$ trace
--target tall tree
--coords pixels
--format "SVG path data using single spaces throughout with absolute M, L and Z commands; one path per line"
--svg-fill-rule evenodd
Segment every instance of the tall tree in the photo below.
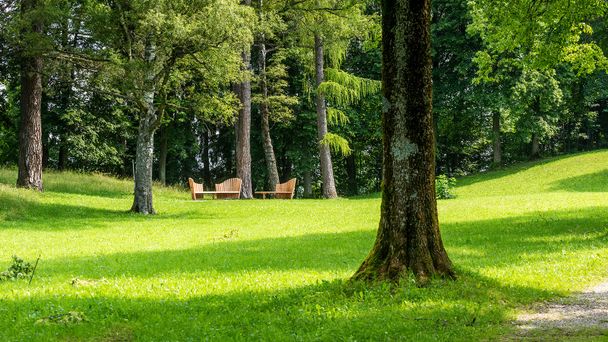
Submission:
M 347 102 L 362 95 L 361 90 L 369 90 L 366 86 L 369 81 L 355 78 L 339 69 L 344 58 L 351 39 L 368 34 L 370 22 L 369 17 L 364 14 L 364 5 L 357 1 L 317 0 L 296 2 L 290 9 L 293 24 L 297 29 L 294 33 L 300 35 L 301 44 L 312 51 L 312 71 L 313 79 L 311 88 L 315 91 L 314 105 L 317 115 L 317 135 L 319 146 L 319 158 L 322 181 L 322 193 L 325 198 L 337 198 L 331 152 L 331 149 L 348 154 L 350 149 L 346 140 L 336 134 L 329 132 L 328 127 L 332 114 L 342 116 L 342 112 L 329 110 L 328 102 L 336 99 L 341 103 Z M 355 88 L 348 87 L 355 84 Z
M 383 15 L 382 22 L 383 42 L 382 81 L 385 104 L 383 115 L 383 180 L 384 184 L 379 228 L 375 245 L 354 276 L 355 279 L 370 280 L 376 279 L 397 280 L 411 271 L 422 284 L 434 275 L 454 276 L 452 265 L 444 248 L 439 231 L 435 193 L 435 146 L 432 107 L 432 72 L 430 34 L 430 0 L 382 0 Z
M 25 24 L 21 31 L 22 41 L 20 60 L 21 74 L 21 96 L 20 100 L 21 118 L 19 132 L 19 154 L 17 186 L 43 191 L 42 174 L 42 164 L 43 156 L 41 120 L 43 59 L 33 40 L 42 35 L 43 31 L 43 25 L 40 12 L 41 4 L 39 0 L 21 0 L 21 16 Z
M 244 78 L 239 84 L 235 85 L 235 90 L 241 102 L 241 106 L 239 110 L 236 126 L 236 159 L 237 177 L 242 180 L 241 193 L 241 198 L 249 199 L 253 197 L 253 189 L 251 175 L 251 141 L 250 137 L 251 129 L 251 116 L 252 104 L 251 81 L 251 73 L 252 69 L 251 62 L 251 50 L 249 45 L 241 53 L 243 65 L 243 69 L 245 73 Z M 251 6 L 251 0 L 243 0 L 242 3 L 247 6 Z
M 319 153 L 321 172 L 323 184 L 323 197 L 328 198 L 337 198 L 337 193 L 334 178 L 334 174 L 333 167 L 329 145 L 324 143 L 319 143 Z M 316 98 L 317 124 L 318 141 L 323 142 L 328 134 L 327 109 L 325 94 L 321 91 L 317 91 Z M 314 36 L 315 66 L 315 79 L 317 90 L 322 85 L 325 80 L 325 69 L 324 64 L 325 50 L 323 38 L 317 34 Z
M 279 178 L 275 153 L 270 132 L 270 107 L 268 102 L 269 96 L 267 70 L 267 55 L 268 55 L 265 35 L 263 33 L 260 43 L 260 58 L 259 62 L 260 82 L 259 80 L 262 100 L 260 104 L 261 122 L 261 129 L 264 153 L 267 168 L 268 178 L 268 183 L 270 187 L 280 183 Z M 262 5 L 260 0 L 260 12 L 262 12 Z M 261 17 L 263 14 L 259 13 Z
M 287 27 L 279 12 L 283 9 L 282 1 L 267 1 L 259 0 L 256 9 L 258 13 L 257 38 L 258 59 L 257 74 L 257 94 L 253 96 L 253 102 L 258 106 L 261 119 L 261 126 L 262 144 L 266 166 L 268 184 L 271 189 L 280 182 L 276 156 L 271 135 L 271 123 L 286 123 L 294 118 L 292 108 L 298 103 L 297 98 L 287 95 L 285 89 L 288 85 L 286 80 L 288 76 L 284 62 L 286 55 L 285 42 L 281 38 L 286 35 Z
M 95 33 L 108 49 L 113 62 L 108 68 L 110 77 L 114 80 L 113 85 L 119 96 L 131 103 L 137 115 L 138 131 L 135 165 L 134 200 L 131 210 L 142 214 L 154 214 L 152 184 L 154 134 L 159 127 L 167 106 L 171 105 L 169 97 L 172 90 L 191 79 L 193 73 L 200 73 L 207 69 L 210 77 L 216 76 L 229 82 L 234 74 L 231 70 L 236 63 L 238 48 L 251 43 L 251 34 L 246 23 L 251 11 L 241 6 L 235 0 L 161 1 L 138 1 L 112 0 L 105 6 L 96 7 L 98 17 L 102 19 L 95 23 Z M 226 17 L 224 13 L 234 13 Z

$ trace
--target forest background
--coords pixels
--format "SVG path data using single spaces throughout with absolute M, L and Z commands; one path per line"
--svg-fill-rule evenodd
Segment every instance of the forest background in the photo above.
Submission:
M 198 1 L 10 1 L 2 1 L 0 27 L 0 165 L 17 165 L 19 154 L 20 98 L 23 94 L 23 60 L 36 58 L 40 63 L 43 168 L 100 172 L 125 177 L 133 177 L 138 150 L 151 145 L 153 178 L 162 183 L 185 186 L 188 176 L 204 182 L 207 186 L 241 174 L 249 156 L 250 190 L 269 189 L 276 182 L 298 177 L 300 197 L 334 197 L 328 186 L 329 172 L 338 195 L 356 195 L 380 191 L 382 170 L 381 95 L 379 86 L 381 62 L 380 1 L 257 1 L 241 3 L 230 0 Z M 571 9 L 568 1 L 557 1 L 549 5 L 533 1 L 514 2 L 512 8 L 499 11 L 487 1 L 433 0 L 432 14 L 434 112 L 437 146 L 437 174 L 460 176 L 540 157 L 608 147 L 608 80 L 605 53 L 608 49 L 608 27 L 603 5 Z M 242 133 L 249 123 L 251 131 Z

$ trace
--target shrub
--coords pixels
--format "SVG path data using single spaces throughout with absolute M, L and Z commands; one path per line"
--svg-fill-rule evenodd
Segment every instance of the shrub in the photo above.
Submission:
M 22 259 L 17 256 L 12 256 L 13 263 L 6 271 L 0 272 L 0 282 L 3 281 L 13 280 L 27 278 L 33 271 L 33 267 L 30 263 L 26 262 Z
M 456 183 L 456 179 L 452 177 L 448 177 L 445 175 L 440 175 L 436 177 L 435 187 L 436 189 L 436 195 L 437 199 L 450 199 L 455 197 L 454 192 L 453 194 L 453 189 Z

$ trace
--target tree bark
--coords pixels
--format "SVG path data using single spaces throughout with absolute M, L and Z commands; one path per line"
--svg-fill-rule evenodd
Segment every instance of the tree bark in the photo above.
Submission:
M 250 141 L 251 119 L 251 84 L 250 77 L 252 69 L 251 64 L 251 52 L 247 50 L 241 53 L 243 64 L 247 74 L 245 80 L 238 84 L 235 88 L 240 99 L 241 107 L 236 127 L 236 176 L 242 180 L 241 193 L 241 198 L 248 199 L 253 198 L 253 190 L 251 176 L 251 158 Z M 242 3 L 247 6 L 251 5 L 251 0 L 243 0 Z
M 492 116 L 493 122 L 493 161 L 494 165 L 500 165 L 502 162 L 502 152 L 501 131 L 500 122 L 501 116 L 499 111 L 495 111 Z
M 151 68 L 145 78 L 147 83 L 150 88 L 144 91 L 139 122 L 136 152 L 134 183 L 134 200 L 131 211 L 147 215 L 156 213 L 153 206 L 153 182 L 154 134 L 160 125 L 162 114 L 158 112 L 155 104 L 156 88 L 154 85 L 155 72 Z M 156 57 L 156 47 L 154 43 L 149 42 L 146 47 L 145 56 L 147 62 L 152 64 Z
M 266 64 L 267 54 L 266 47 L 263 37 L 260 46 L 260 86 L 263 98 L 260 106 L 261 118 L 261 126 L 263 143 L 263 147 L 267 169 L 269 186 L 272 191 L 279 182 L 279 177 L 276 159 L 270 133 L 270 126 L 269 119 L 270 113 L 268 105 L 268 87 L 266 73 Z
M 139 123 L 137 144 L 136 151 L 134 196 L 134 200 L 131 211 L 143 214 L 156 214 L 153 205 L 152 180 L 153 172 L 154 130 L 148 116 L 140 119 Z M 148 109 L 151 111 L 154 109 Z
M 241 197 L 247 199 L 253 198 L 251 175 L 251 161 L 250 140 L 251 118 L 251 81 L 247 79 L 235 87 L 236 92 L 240 99 L 241 107 L 236 127 L 236 176 L 242 180 Z M 249 52 L 242 52 L 242 58 L 247 70 L 251 71 L 250 57 Z
M 430 0 L 382 0 L 383 56 L 383 69 L 382 76 L 384 101 L 383 120 L 383 180 L 384 184 L 380 220 L 376 241 L 370 253 L 353 277 L 362 280 L 386 280 L 397 281 L 411 271 L 421 285 L 426 284 L 433 275 L 454 277 L 453 267 L 444 248 L 439 229 L 434 185 L 435 179 L 435 153 L 432 111 L 432 73 L 430 35 Z
M 335 185 L 333 169 L 330 150 L 328 145 L 321 143 L 328 131 L 327 120 L 327 111 L 325 97 L 320 91 L 317 91 L 316 98 L 317 126 L 319 145 L 319 152 L 322 180 L 323 178 L 323 197 L 328 198 L 337 198 L 337 193 Z M 317 89 L 324 81 L 324 46 L 322 38 L 318 35 L 315 35 L 315 58 L 316 80 Z
M 42 89 L 42 74 L 43 62 L 41 56 L 37 55 L 32 55 L 28 52 L 22 51 L 22 56 L 20 57 L 21 69 L 21 90 L 20 107 L 21 115 L 19 135 L 19 153 L 17 186 L 19 187 L 35 189 L 39 191 L 43 191 L 42 174 L 43 151 L 42 140 L 41 115 Z M 38 5 L 38 1 L 34 0 L 23 0 L 21 6 L 21 12 L 23 16 L 35 9 Z M 35 21 L 22 33 L 26 33 L 42 34 L 42 23 Z
M 159 163 L 159 180 L 162 185 L 166 185 L 166 166 L 168 151 L 168 129 L 170 129 L 166 126 L 160 129 Z

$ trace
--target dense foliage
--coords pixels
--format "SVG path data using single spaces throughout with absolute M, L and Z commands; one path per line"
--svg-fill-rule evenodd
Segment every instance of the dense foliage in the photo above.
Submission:
M 184 185 L 187 177 L 201 179 L 208 185 L 236 175 L 234 118 L 240 104 L 231 89 L 233 83 L 248 77 L 253 82 L 251 144 L 253 189 L 268 188 L 272 184 L 265 158 L 269 147 L 262 127 L 264 110 L 268 110 L 269 134 L 280 180 L 297 177 L 301 195 L 321 196 L 321 187 L 315 97 L 320 91 L 327 97 L 329 132 L 320 143 L 331 145 L 336 187 L 341 196 L 379 191 L 381 182 L 381 122 L 382 100 L 373 81 L 380 79 L 380 10 L 378 1 L 253 1 L 248 5 L 226 0 L 200 1 L 193 12 L 190 2 L 168 2 L 83 1 L 41 0 L 32 15 L 44 21 L 44 35 L 32 37 L 18 33 L 28 18 L 18 17 L 20 1 L 10 0 L 0 5 L 3 14 L 0 24 L 0 164 L 14 165 L 17 161 L 20 69 L 17 58 L 26 45 L 44 57 L 42 113 L 44 162 L 46 168 L 105 172 L 129 178 L 133 173 L 140 120 L 146 109 L 146 93 L 154 93 L 154 105 L 161 118 L 154 142 L 154 177 L 167 183 Z M 491 1 L 437 0 L 433 2 L 434 111 L 436 128 L 438 173 L 451 176 L 484 170 L 521 160 L 608 146 L 608 84 L 607 67 L 608 31 L 604 1 L 582 2 L 575 11 L 566 2 L 519 1 L 496 12 Z M 321 35 L 325 41 L 326 81 L 316 89 L 314 82 L 314 35 Z M 251 71 L 241 69 L 240 50 L 251 38 Z M 147 58 L 153 46 L 155 60 Z

